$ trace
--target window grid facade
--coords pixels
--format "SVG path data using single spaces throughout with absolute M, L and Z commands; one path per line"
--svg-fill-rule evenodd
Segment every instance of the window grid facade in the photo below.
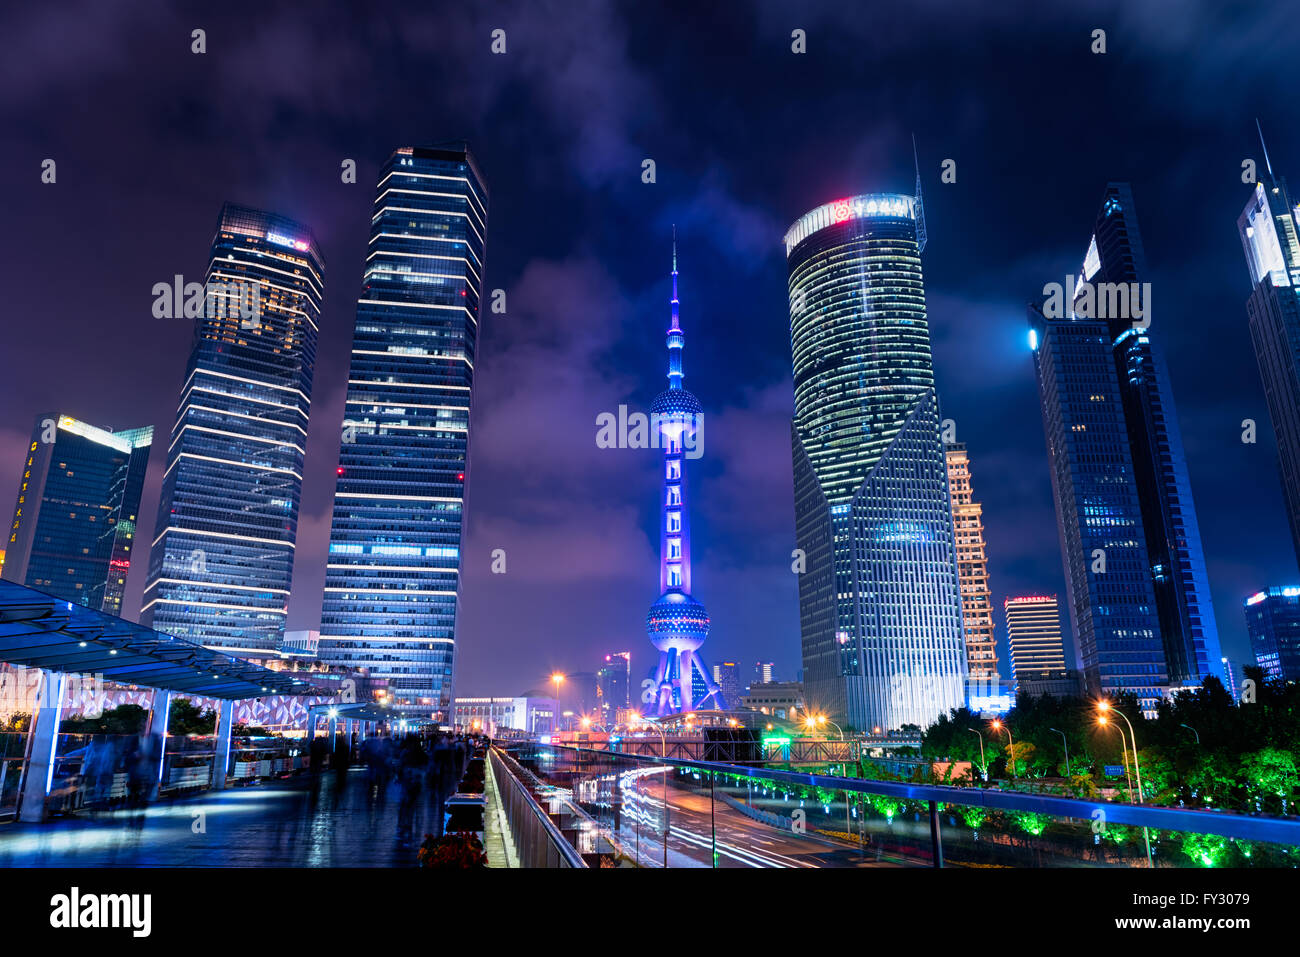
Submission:
M 205 279 L 208 289 L 221 284 L 247 290 L 256 287 L 260 307 L 251 319 L 230 308 L 199 316 L 175 424 L 171 433 L 141 622 L 158 630 L 244 657 L 264 657 L 276 651 L 283 637 L 292 574 L 324 276 L 324 259 L 309 228 L 282 216 L 228 203 L 222 209 Z
M 398 710 L 445 720 L 450 714 L 473 379 L 480 313 L 488 199 L 484 178 L 464 143 L 452 146 L 399 148 L 382 167 L 376 191 L 369 244 L 355 324 L 323 602 L 319 654 L 323 661 L 384 678 Z

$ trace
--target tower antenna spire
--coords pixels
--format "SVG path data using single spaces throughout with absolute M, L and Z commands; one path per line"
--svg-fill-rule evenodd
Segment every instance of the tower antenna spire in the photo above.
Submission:
M 915 182 L 916 220 L 916 231 L 918 247 L 918 252 L 923 252 L 927 243 L 927 235 L 924 212 L 921 177 L 919 169 L 919 160 L 917 152 L 915 134 L 913 132 L 912 141 L 914 156 Z
M 1263 134 L 1261 125 L 1257 117 L 1256 119 L 1257 130 L 1260 139 L 1266 165 L 1270 180 L 1275 179 Z

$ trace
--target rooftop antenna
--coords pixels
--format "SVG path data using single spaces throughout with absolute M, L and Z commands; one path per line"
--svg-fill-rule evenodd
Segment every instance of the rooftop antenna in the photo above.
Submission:
M 1262 128 L 1257 117 L 1256 120 L 1257 129 L 1260 139 L 1266 165 L 1270 180 L 1274 179 L 1274 175 L 1268 153 L 1265 141 L 1262 132 Z
M 918 253 L 923 252 L 927 243 L 927 234 L 924 213 L 921 178 L 919 170 L 919 161 L 917 153 L 915 136 L 913 132 L 912 139 L 914 155 L 914 164 L 916 172 L 915 190 L 916 198 L 916 231 L 918 247 Z

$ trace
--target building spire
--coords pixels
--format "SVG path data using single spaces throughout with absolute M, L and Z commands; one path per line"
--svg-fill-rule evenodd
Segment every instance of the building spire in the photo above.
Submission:
M 916 173 L 915 186 L 916 218 L 916 231 L 918 247 L 918 252 L 923 252 L 927 242 L 927 234 L 924 213 L 921 178 L 914 132 L 912 138 L 914 157 L 914 165 Z
M 669 352 L 669 361 L 668 376 L 670 389 L 681 389 L 683 373 L 682 360 L 682 351 L 684 344 L 684 337 L 680 327 L 679 315 L 678 274 L 676 240 L 676 229 L 674 223 L 672 245 L 672 273 L 671 322 L 667 337 L 667 344 Z
M 1259 120 L 1256 117 L 1256 123 L 1267 170 L 1271 181 L 1274 179 L 1274 175 L 1271 164 L 1266 145 Z

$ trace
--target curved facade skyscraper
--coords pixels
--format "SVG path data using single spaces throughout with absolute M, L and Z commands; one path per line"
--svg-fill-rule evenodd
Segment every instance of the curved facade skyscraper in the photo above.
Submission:
M 680 327 L 676 251 L 674 242 L 672 280 L 671 321 L 667 334 L 669 387 L 651 402 L 651 428 L 657 432 L 657 444 L 663 451 L 659 530 L 661 543 L 660 594 L 646 616 L 647 634 L 661 655 L 655 676 L 656 696 L 648 712 L 660 716 L 709 707 L 725 708 L 719 689 L 698 651 L 708 634 L 710 619 L 703 605 L 691 595 L 690 529 L 687 487 L 687 462 L 702 450 L 702 408 L 698 399 L 683 387 L 684 370 L 682 359 L 684 335 Z M 697 682 L 702 693 L 694 693 Z
M 291 584 L 319 320 L 323 300 L 324 258 L 308 227 L 276 214 L 227 203 L 222 210 L 206 273 L 203 315 L 195 316 L 196 331 L 174 427 L 171 432 L 141 622 L 156 629 L 243 657 L 274 655 L 282 639 Z
M 942 713 L 963 703 L 966 665 L 956 553 L 939 408 L 935 391 L 920 254 L 924 246 L 924 221 L 919 192 L 916 196 L 895 193 L 863 194 L 819 206 L 796 221 L 785 236 L 788 265 L 795 407 L 792 429 L 797 542 L 805 565 L 799 579 L 805 693 L 811 708 L 828 712 L 858 729 L 926 726 Z
M 319 657 L 326 662 L 385 679 L 395 707 L 414 718 L 449 720 L 469 440 L 471 395 L 477 349 L 488 202 L 486 183 L 465 143 L 399 148 L 382 167 L 373 206 L 368 251 L 356 316 L 322 610 Z

